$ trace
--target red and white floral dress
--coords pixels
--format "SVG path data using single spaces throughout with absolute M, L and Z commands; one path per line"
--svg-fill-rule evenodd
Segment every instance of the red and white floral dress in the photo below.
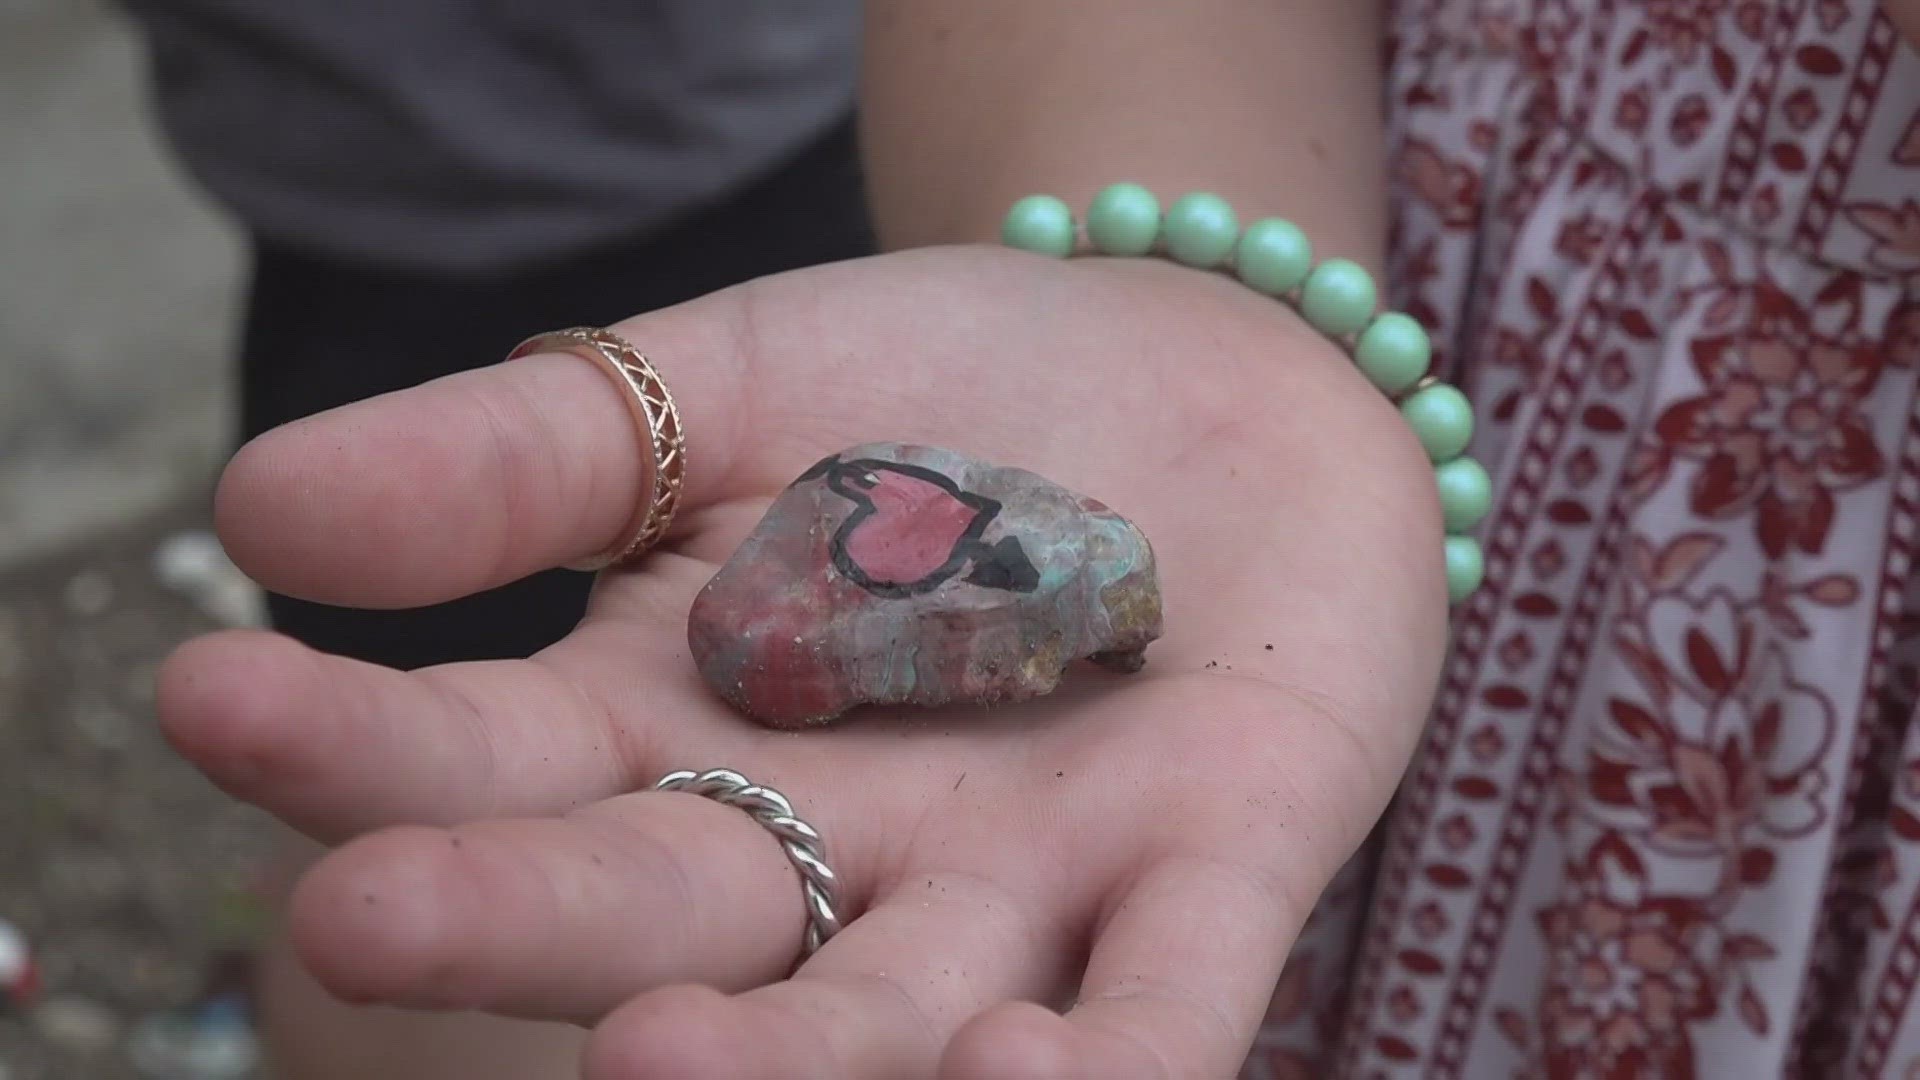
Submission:
M 1488 585 L 1457 614 L 1454 649 L 1424 741 L 1376 841 L 1341 875 L 1295 953 L 1246 1076 L 1254 1078 L 1920 1078 L 1920 724 L 1913 723 L 1920 660 L 1920 358 L 1920 55 L 1875 0 L 1401 0 L 1391 22 L 1390 104 L 1396 163 L 1395 302 L 1433 328 L 1443 365 L 1474 395 L 1482 422 L 1475 449 L 1496 475 L 1497 505 L 1484 526 Z

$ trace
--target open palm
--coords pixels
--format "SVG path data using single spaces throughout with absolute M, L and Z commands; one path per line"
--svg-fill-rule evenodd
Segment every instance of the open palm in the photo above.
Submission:
M 1011 252 L 941 248 L 784 275 L 617 327 L 658 363 L 679 400 L 690 440 L 689 491 L 674 538 L 634 569 L 603 574 L 580 628 L 540 656 L 400 673 L 314 652 L 266 632 L 219 634 L 187 645 L 162 673 L 161 714 L 174 743 L 225 788 L 339 848 L 312 870 L 295 896 L 293 934 L 321 982 L 350 1000 L 555 1017 L 594 1025 L 589 1077 L 1226 1077 L 1245 1052 L 1292 937 L 1321 888 L 1381 810 L 1406 758 L 1437 667 L 1444 592 L 1430 471 L 1389 406 L 1281 306 L 1209 276 L 1148 263 L 1055 263 Z M 1114 506 L 1153 539 L 1168 627 L 1137 676 L 1076 670 L 1056 695 L 1017 707 L 864 714 L 827 732 L 772 733 L 734 715 L 700 683 L 685 643 L 691 599 L 794 475 L 829 452 L 877 439 L 931 443 L 1029 469 Z M 639 444 L 617 395 L 589 363 L 541 356 L 480 370 L 335 411 L 270 433 L 241 452 L 222 483 L 219 527 L 236 560 L 269 588 L 317 600 L 383 608 L 444 601 L 591 554 L 618 534 L 638 498 Z M 770 837 L 747 815 L 699 797 L 646 791 L 666 771 L 723 766 L 780 789 L 824 835 L 850 925 L 788 979 L 806 921 L 795 877 Z

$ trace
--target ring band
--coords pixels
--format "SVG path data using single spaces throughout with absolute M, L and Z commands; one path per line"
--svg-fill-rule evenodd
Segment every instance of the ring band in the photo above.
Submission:
M 656 791 L 693 793 L 745 811 L 780 840 L 785 855 L 800 875 L 808 917 L 802 959 L 811 955 L 842 928 L 835 906 L 838 879 L 824 861 L 823 842 L 817 830 L 795 816 L 789 799 L 772 788 L 753 784 L 739 773 L 722 768 L 699 773 L 688 770 L 670 773 L 654 785 Z
M 633 345 L 607 329 L 579 327 L 537 335 L 521 343 L 509 355 L 509 360 L 541 353 L 566 353 L 591 360 L 620 388 L 636 428 L 644 432 L 647 444 L 643 460 L 643 490 L 646 494 L 623 533 L 613 544 L 589 559 L 567 565 L 569 569 L 594 571 L 634 560 L 656 545 L 668 530 L 677 511 L 684 486 L 686 447 L 677 407 L 665 383 L 649 360 Z

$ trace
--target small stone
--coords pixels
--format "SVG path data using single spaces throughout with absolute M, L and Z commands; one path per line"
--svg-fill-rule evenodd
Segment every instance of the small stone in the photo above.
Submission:
M 235 576 L 226 577 L 195 595 L 196 602 L 203 613 L 222 625 L 230 627 L 264 627 L 267 623 L 265 596 L 261 590 L 250 581 L 240 577 L 235 570 Z
M 124 899 L 135 885 L 134 873 L 122 855 L 102 845 L 84 845 L 69 843 L 45 865 L 40 876 L 40 889 L 71 917 L 96 917 L 102 915 Z
M 1120 672 L 1138 671 L 1146 648 L 1161 633 L 1162 611 L 1152 548 L 1138 528 L 1102 504 L 1023 470 L 997 466 L 948 450 L 881 442 L 849 449 L 813 465 L 776 500 L 758 526 L 695 600 L 689 620 L 689 644 L 704 679 L 730 704 L 768 727 L 797 728 L 821 725 L 860 705 L 999 704 L 1029 699 L 1054 691 L 1071 661 L 1083 657 Z
M 136 661 L 129 664 L 125 676 L 122 692 L 127 701 L 136 706 L 147 706 L 153 704 L 160 663 L 152 661 Z
M 112 583 L 105 573 L 94 569 L 87 569 L 76 574 L 68 581 L 65 592 L 65 603 L 72 613 L 85 617 L 99 616 L 110 607 L 113 597 Z
M 50 1042 L 73 1049 L 92 1049 L 106 1046 L 117 1037 L 119 1024 L 116 1018 L 104 1007 L 90 1000 L 72 995 L 50 997 L 33 1011 L 33 1024 L 37 1031 Z
M 217 578 L 230 564 L 217 537 L 205 530 L 192 530 L 170 535 L 156 546 L 153 556 L 153 571 L 158 582 L 169 589 L 181 592 L 191 592 Z
M 69 693 L 68 717 L 72 730 L 82 736 L 95 748 L 110 751 L 124 750 L 133 736 L 133 719 L 115 707 L 106 693 L 90 688 L 76 688 Z
M 265 625 L 264 599 L 258 586 L 232 563 L 216 536 L 202 529 L 173 534 L 158 545 L 153 553 L 153 571 L 156 579 L 165 587 L 194 601 L 205 615 L 224 625 L 239 627 Z
M 137 1023 L 127 1045 L 128 1058 L 140 1073 L 155 1080 L 236 1080 L 251 1073 L 260 1059 L 258 1043 L 243 1007 L 219 999 L 192 1009 L 156 1014 Z
M 20 1009 L 33 1001 L 39 992 L 39 976 L 32 950 L 24 934 L 12 924 L 0 919 L 0 1014 Z

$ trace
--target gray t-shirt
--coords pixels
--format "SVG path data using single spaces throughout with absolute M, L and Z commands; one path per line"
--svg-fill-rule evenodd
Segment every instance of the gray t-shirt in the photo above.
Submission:
M 312 250 L 443 269 L 485 269 L 561 255 L 654 228 L 752 181 L 847 114 L 857 69 L 859 0 L 125 0 L 151 34 L 158 112 L 190 171 L 258 233 Z

